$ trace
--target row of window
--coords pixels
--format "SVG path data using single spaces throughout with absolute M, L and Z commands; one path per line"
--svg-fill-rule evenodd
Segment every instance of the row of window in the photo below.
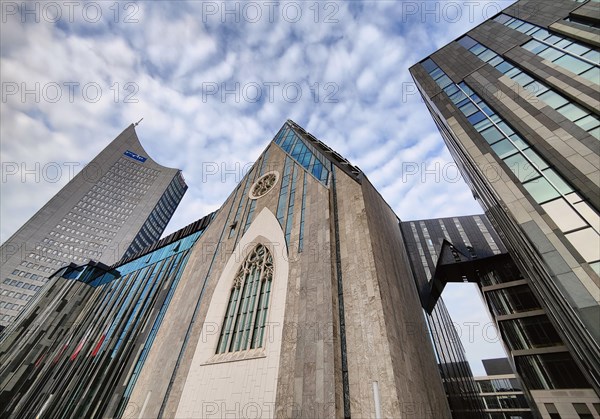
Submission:
M 127 159 L 121 158 L 112 166 L 108 172 L 111 176 L 115 175 L 127 182 L 132 182 L 141 185 L 150 185 L 156 179 L 158 172 L 151 174 L 145 173 L 139 170 L 141 166 L 135 163 L 132 163 L 136 166 L 130 166 L 131 162 Z
M 3 283 L 11 286 L 25 290 L 29 290 L 35 292 L 39 291 L 44 285 L 39 286 L 22 281 L 16 281 L 9 278 L 6 278 Z M 1 295 L 5 295 L 9 297 L 18 298 L 15 296 L 18 295 L 22 299 L 27 299 L 22 296 L 27 294 L 20 293 L 4 288 Z M 49 279 L 45 279 L 46 282 Z
M 503 14 L 499 14 L 494 20 L 509 27 L 532 37 L 536 39 L 525 43 L 522 47 L 545 59 L 550 61 L 597 84 L 600 84 L 600 70 L 599 66 L 600 56 L 599 52 L 582 44 L 560 35 L 551 33 L 545 29 L 525 21 Z
M 507 61 L 491 50 L 466 35 L 457 42 L 463 46 L 483 61 L 493 66 L 508 77 L 515 81 L 534 96 L 540 99 L 549 106 L 556 110 L 568 119 L 595 137 L 600 140 L 600 119 L 592 112 L 570 100 L 550 87 L 525 73 L 517 66 Z
M 0 309 L 3 308 L 6 310 L 8 310 L 21 311 L 24 306 L 19 304 L 0 301 Z M 4 291 L 3 290 L 2 295 L 4 295 Z
M 32 262 L 28 262 L 27 260 L 23 260 L 20 264 L 22 266 L 32 269 L 37 270 L 48 273 L 52 273 L 53 272 L 52 268 L 37 264 L 35 264 Z
M 299 232 L 298 251 L 300 253 L 303 249 L 304 238 L 305 220 L 305 213 L 306 199 L 307 189 L 306 191 L 307 183 L 306 172 L 304 172 L 303 175 L 302 202 L 301 200 L 300 224 Z
M 116 209 L 110 208 L 112 209 L 101 208 L 95 205 L 84 202 L 80 202 L 74 209 L 81 208 L 90 209 L 101 218 L 104 215 L 118 219 L 126 219 L 132 212 L 132 210 L 126 209 L 127 210 Z
M 108 246 L 97 243 L 70 237 L 65 237 L 67 242 L 71 242 L 85 246 L 89 248 L 103 250 Z M 49 238 L 45 238 L 41 241 L 44 243 L 62 248 L 65 248 L 73 250 L 75 247 L 67 243 L 62 242 L 58 242 L 55 240 Z
M 414 222 L 411 222 L 410 224 L 414 239 L 417 246 L 418 251 L 421 261 L 423 267 L 428 281 L 432 278 L 431 270 L 423 248 Z
M 598 246 L 600 235 L 596 230 L 599 218 L 595 210 L 578 196 L 567 182 L 519 135 L 498 115 L 464 82 L 455 85 L 449 78 L 430 58 L 421 63 L 439 86 L 490 146 L 492 150 L 508 167 L 535 201 L 543 207 L 546 212 L 563 232 L 565 236 L 595 271 L 600 271 L 600 253 Z
M 52 249 L 41 245 L 36 245 L 35 249 L 40 251 L 45 254 L 52 255 L 60 257 L 67 259 L 72 259 L 72 253 L 62 252 L 56 249 Z M 78 253 L 89 255 L 93 257 L 99 257 L 103 254 L 100 252 L 86 249 L 72 246 L 68 246 L 67 250 L 80 252 Z
M 493 313 L 495 316 L 512 314 L 542 309 L 541 308 L 540 304 L 528 285 L 517 286 L 486 292 L 485 295 L 489 302 Z
M 109 237 L 99 236 L 82 231 L 84 228 L 89 227 L 68 219 L 63 219 L 62 222 L 68 225 L 74 225 L 75 229 L 58 224 L 55 228 L 57 229 L 76 236 L 80 236 L 86 239 L 92 240 L 96 242 L 103 241 L 109 242 L 112 238 L 116 236 L 116 232 L 98 229 L 90 227 L 89 229 L 98 230 L 99 233 L 104 234 Z M 58 239 L 79 243 L 81 240 L 75 237 L 73 237 L 55 230 L 49 232 L 49 236 L 60 238 Z
M 113 224 L 109 224 L 99 220 L 91 218 L 86 217 L 79 214 L 76 214 L 72 212 L 68 212 L 67 216 L 81 221 L 84 223 L 81 227 L 82 227 L 97 233 L 108 234 L 110 233 L 107 229 L 114 231 L 118 230 L 120 227 Z M 96 225 L 102 228 L 102 229 L 95 227 L 91 227 Z
M 482 233 L 488 244 L 488 245 L 494 254 L 500 254 L 501 252 L 499 248 L 484 223 L 480 216 L 474 216 L 474 219 L 477 225 Z
M 556 330 L 546 315 L 541 315 L 508 320 L 499 322 L 499 327 L 504 341 L 511 350 L 518 350 L 548 347 L 562 345 L 563 342 Z
M 122 157 L 114 165 L 111 169 L 115 168 L 113 169 L 124 176 L 125 173 L 147 181 L 152 181 L 156 178 L 159 173 L 159 171 L 137 163 L 131 161 Z
M 2 321 L 7 323 L 10 322 L 14 321 L 16 318 L 16 316 L 7 315 L 3 315 L 1 319 Z
M 110 208 L 116 210 L 114 211 L 131 213 L 131 210 L 136 207 L 136 204 L 126 202 L 115 199 L 110 198 L 107 196 L 102 196 L 95 193 L 88 193 L 82 198 L 81 202 L 85 202 L 90 204 L 95 205 L 101 208 Z
M 42 255 L 38 253 L 29 253 L 28 258 L 31 260 L 35 260 L 41 262 L 46 262 L 44 263 L 60 266 L 64 264 L 64 262 L 60 260 L 55 259 Z
M 494 271 L 485 272 L 480 275 L 480 281 L 483 286 L 488 286 L 511 282 L 524 279 L 516 266 L 511 262 L 507 262 L 502 264 L 496 264 Z
M 522 390 L 520 384 L 516 378 L 491 378 L 489 379 L 477 379 L 476 382 L 477 386 L 480 393 L 494 393 L 517 392 L 521 392 Z
M 90 211 L 86 209 L 85 209 L 78 206 L 74 206 L 73 210 L 90 217 L 94 217 L 94 218 L 106 221 L 113 223 L 119 223 L 123 224 L 125 220 L 123 220 L 127 217 L 125 217 L 120 221 L 116 219 L 118 218 L 99 214 L 95 211 Z
M 15 269 L 11 274 L 15 276 L 21 277 L 34 280 L 45 281 L 45 277 L 34 274 L 28 272 Z
M 293 222 L 293 218 L 295 202 L 295 195 L 296 187 L 298 183 L 298 166 L 294 164 L 294 168 L 291 180 L 291 186 L 289 195 L 287 215 L 285 229 L 285 235 L 286 243 L 290 244 L 290 239 Z
M 292 168 L 294 164 L 290 158 L 286 156 L 281 183 L 276 216 L 283 229 L 284 227 L 284 220 L 286 213 L 286 209 L 288 202 L 288 192 L 290 183 L 290 179 L 292 172 Z
M 529 407 L 525 398 L 521 393 L 517 395 L 509 395 L 487 396 L 483 396 L 484 401 L 487 409 L 525 409 L 529 408 Z
M 25 290 L 38 291 L 43 286 L 38 286 L 23 281 L 19 281 L 9 278 L 5 278 L 3 284 L 9 285 L 14 287 L 21 288 Z M 32 298 L 24 298 L 28 296 L 25 294 L 17 293 L 9 296 L 10 292 L 7 295 L 10 297 L 20 298 L 21 299 L 29 300 Z M 45 282 L 49 279 L 45 278 L 44 281 Z M 17 294 L 20 297 L 16 297 Z
M 318 180 L 324 185 L 328 184 L 329 173 L 331 169 L 331 163 L 324 157 L 313 147 L 307 144 L 296 134 L 294 130 L 286 125 L 278 134 L 273 141 L 277 144 Z
M 97 196 L 103 196 L 110 195 L 122 202 L 130 203 L 135 204 L 139 203 L 141 196 L 135 195 L 117 185 L 113 185 L 117 182 L 110 181 L 110 183 L 102 177 L 90 190 L 89 193 L 93 194 Z

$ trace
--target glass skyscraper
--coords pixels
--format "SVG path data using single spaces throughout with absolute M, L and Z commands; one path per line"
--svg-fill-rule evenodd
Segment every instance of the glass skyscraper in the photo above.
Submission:
M 515 276 L 513 284 L 502 284 L 489 278 L 481 280 L 492 312 L 499 323 L 501 334 L 510 351 L 518 373 L 538 403 L 542 414 L 575 414 L 574 402 L 597 406 L 600 387 L 600 277 L 599 159 L 600 121 L 600 70 L 598 44 L 598 3 L 566 1 L 546 2 L 521 0 L 412 67 L 411 73 L 427 106 L 462 174 L 508 249 L 522 276 Z

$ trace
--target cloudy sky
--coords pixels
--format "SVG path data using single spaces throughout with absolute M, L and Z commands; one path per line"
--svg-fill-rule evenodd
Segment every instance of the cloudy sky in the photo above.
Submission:
M 2 168 L 1 195 L 1 240 L 6 240 L 77 172 L 130 123 L 143 119 L 136 131 L 149 154 L 162 165 L 181 168 L 190 187 L 165 233 L 170 233 L 218 208 L 239 180 L 248 163 L 253 162 L 287 118 L 294 120 L 363 170 L 403 220 L 474 214 L 482 212 L 461 179 L 409 75 L 407 68 L 513 2 L 509 1 L 422 2 L 381 0 L 341 2 L 164 2 L 29 2 L 25 11 L 20 2 L 2 1 L 0 76 L 2 83 L 0 130 Z M 445 298 L 461 334 L 475 374 L 484 373 L 478 359 L 504 355 L 495 340 L 478 293 L 468 285 L 448 287 Z

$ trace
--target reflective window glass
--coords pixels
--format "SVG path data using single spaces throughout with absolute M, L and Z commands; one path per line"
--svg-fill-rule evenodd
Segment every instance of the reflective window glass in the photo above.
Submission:
M 553 61 L 557 64 L 575 73 L 576 74 L 580 74 L 588 70 L 594 66 L 577 58 L 565 54 L 561 57 Z
M 562 96 L 554 92 L 555 91 L 548 91 L 538 96 L 539 98 L 543 100 L 546 104 L 555 109 L 568 103 L 567 99 L 566 99 Z
M 561 51 L 550 47 L 538 53 L 539 56 L 547 60 L 552 61 L 553 61 L 560 57 L 565 55 L 566 54 Z
M 546 179 L 540 177 L 529 182 L 523 184 L 523 185 L 531 195 L 537 203 L 543 203 L 559 197 L 560 195 L 548 182 Z
M 504 158 L 516 153 L 518 151 L 510 142 L 510 141 L 505 139 L 505 140 L 500 141 L 491 146 L 492 148 L 500 158 Z
M 517 154 L 512 156 L 505 159 L 504 160 L 509 168 L 521 182 L 527 181 L 535 178 L 541 175 L 537 171 L 526 159 L 522 154 Z
M 504 138 L 504 135 L 494 126 L 492 126 L 481 132 L 481 134 L 488 143 L 493 144 L 500 140 Z

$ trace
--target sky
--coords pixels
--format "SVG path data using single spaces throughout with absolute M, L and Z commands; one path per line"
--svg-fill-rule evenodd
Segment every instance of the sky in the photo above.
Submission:
M 458 172 L 409 74 L 409 67 L 512 3 L 508 1 L 310 1 L 206 2 L 196 1 L 116 2 L 112 1 L 1 2 L 0 76 L 2 87 L 0 107 L 0 147 L 2 166 L 0 189 L 0 239 L 5 241 L 129 124 L 143 119 L 135 130 L 149 155 L 162 165 L 181 168 L 189 188 L 164 234 L 178 230 L 219 207 L 285 121 L 291 118 L 361 169 L 403 220 L 476 214 L 482 212 Z M 504 356 L 476 288 L 467 284 L 447 287 L 444 298 L 458 330 L 475 375 L 484 375 L 480 359 Z

